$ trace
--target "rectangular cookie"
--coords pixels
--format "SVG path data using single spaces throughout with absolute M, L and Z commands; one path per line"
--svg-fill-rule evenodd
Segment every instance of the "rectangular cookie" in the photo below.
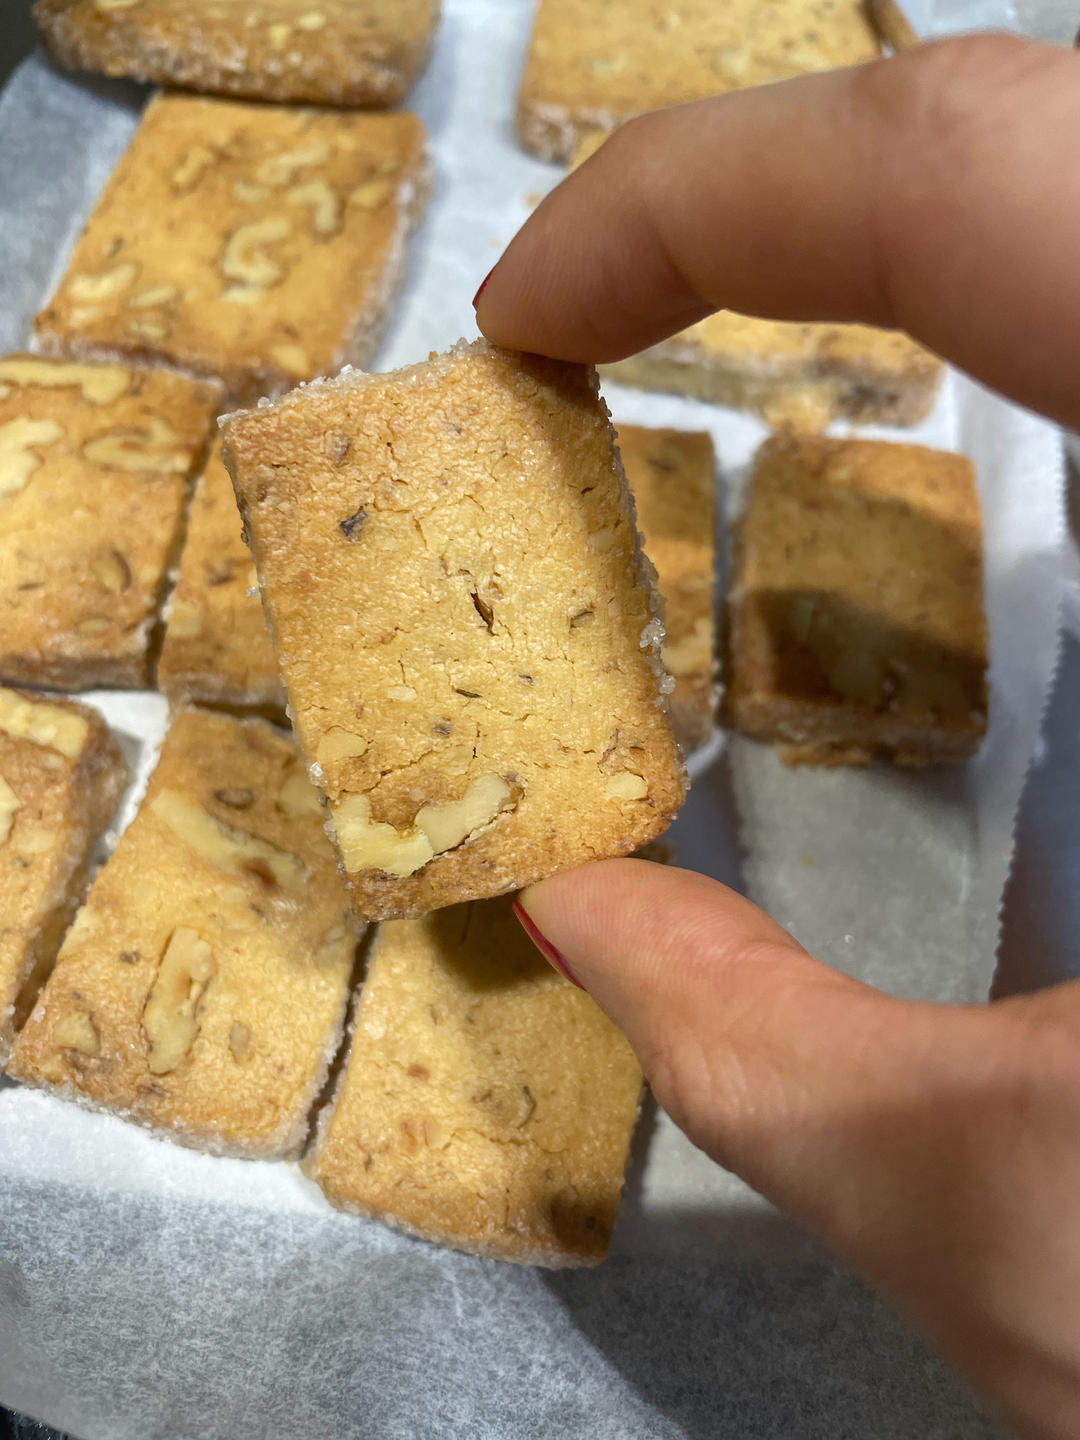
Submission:
M 189 477 L 198 470 L 221 395 L 218 387 L 159 370 L 134 369 L 117 364 L 69 364 L 18 353 L 0 358 L 0 680 L 70 690 L 147 684 L 147 653 L 171 563 L 175 558 Z
M 346 106 L 389 106 L 401 103 L 426 63 L 438 22 L 439 0 L 239 0 L 64 0 L 36 0 L 34 16 L 50 56 L 62 66 L 252 100 Z
M 326 112 L 161 94 L 150 102 L 128 150 L 104 189 L 53 297 L 34 322 L 44 348 L 77 356 L 108 355 L 164 363 L 194 374 L 221 378 L 233 399 L 258 397 L 366 358 L 373 350 L 403 271 L 405 236 L 421 211 L 426 190 L 427 162 L 423 127 L 414 115 Z
M 522 146 L 543 159 L 569 161 L 577 142 L 592 129 L 608 130 L 643 112 L 811 72 L 864 63 L 880 55 L 880 43 L 858 0 L 789 0 L 765 5 L 753 0 L 626 0 L 618 4 L 597 4 L 595 0 L 540 0 L 518 98 L 517 129 Z
M 589 859 L 630 852 L 666 829 L 685 794 L 685 777 L 661 695 L 672 688 L 657 655 L 662 632 L 640 554 L 630 501 L 593 371 L 501 350 L 480 341 L 388 375 L 351 373 L 295 391 L 275 404 L 223 418 L 224 452 L 244 513 L 298 740 L 330 805 L 334 831 L 356 910 L 364 918 L 391 918 L 503 892 Z
M 945 367 L 929 352 L 903 333 L 855 324 L 796 323 L 765 320 L 721 311 L 644 351 L 601 368 L 601 373 L 628 385 L 682 394 L 738 409 L 759 412 L 771 426 L 818 430 L 837 418 L 866 424 L 915 425 L 931 411 Z
M 309 1114 L 340 1040 L 356 950 L 349 908 L 324 831 L 321 807 L 289 736 L 262 721 L 189 710 L 174 719 L 140 809 L 95 881 L 61 949 L 56 965 L 13 1050 L 8 1071 L 19 1080 L 171 1133 L 174 1139 L 199 1148 L 251 1157 L 296 1155 L 306 1138 Z
M 94 844 L 112 818 L 129 773 L 120 750 L 101 716 L 91 708 L 0 687 L 0 910 L 4 916 L 0 932 L 0 1072 L 4 1068 L 16 1030 L 22 1025 L 55 958 L 64 933 L 83 891 Z
M 981 523 L 973 467 L 965 457 L 920 447 L 877 442 L 777 435 L 758 452 L 746 513 L 739 528 L 728 612 L 728 709 L 735 724 L 747 734 L 779 744 L 782 758 L 793 763 L 860 764 L 879 754 L 906 766 L 960 761 L 975 753 L 986 729 L 987 638 L 982 596 Z
M 231 481 L 221 459 L 220 444 L 215 444 L 192 501 L 177 581 L 166 614 L 165 636 L 157 668 L 158 685 L 174 703 L 195 702 L 284 713 L 285 698 L 258 595 L 250 592 L 258 583 L 251 555 L 242 538 L 242 526 Z
M 716 704 L 714 607 L 715 551 L 715 454 L 709 433 L 619 425 L 617 443 L 635 501 L 638 522 L 647 555 L 656 567 L 659 589 L 665 601 L 665 637 L 662 652 L 665 667 L 676 681 L 669 698 L 673 730 L 686 751 L 703 744 L 713 731 Z
M 333 1204 L 465 1251 L 519 1263 L 561 1267 L 594 1264 L 604 1259 L 616 1214 L 641 1090 L 641 1073 L 628 1043 L 588 996 L 557 975 L 540 956 L 512 915 L 509 897 L 454 906 L 418 919 L 387 922 L 375 937 L 346 1062 L 330 1104 L 320 1117 L 315 1145 L 302 1164 Z

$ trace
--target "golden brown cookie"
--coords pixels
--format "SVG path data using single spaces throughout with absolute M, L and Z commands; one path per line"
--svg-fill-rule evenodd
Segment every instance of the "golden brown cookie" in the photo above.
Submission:
M 390 918 L 504 892 L 587 859 L 630 852 L 665 830 L 684 796 L 684 774 L 661 696 L 672 687 L 657 654 L 662 634 L 595 374 L 579 367 L 463 342 L 454 351 L 385 376 L 348 373 L 223 420 L 224 452 L 245 514 L 271 630 L 300 743 L 326 796 L 355 907 L 365 918 Z
M 932 354 L 902 333 L 854 324 L 795 323 L 764 320 L 724 311 L 640 353 L 601 368 L 603 374 L 632 386 L 678 393 L 738 409 L 758 412 L 773 426 L 819 431 L 835 418 L 869 424 L 914 425 L 923 419 L 934 405 L 944 368 Z
M 82 705 L 0 687 L 0 908 L 4 916 L 0 932 L 0 1071 L 6 1061 L 16 1029 L 22 1025 L 51 966 L 85 884 L 93 846 L 111 819 L 129 774 L 119 748 L 98 712 Z
M 218 1153 L 259 1156 L 296 1154 L 306 1138 L 309 1115 L 341 1037 L 356 945 L 347 902 L 324 831 L 321 807 L 289 736 L 265 723 L 188 710 L 174 720 L 139 811 L 98 876 L 61 949 L 57 964 L 12 1052 L 9 1070 L 17 1079 L 167 1131 L 184 1143 Z
M 164 94 L 150 102 L 131 144 L 109 181 L 75 248 L 54 296 L 34 322 L 44 348 L 76 356 L 106 355 L 169 364 L 194 374 L 221 378 L 232 397 L 252 399 L 366 358 L 375 346 L 403 271 L 405 238 L 426 197 L 427 163 L 423 127 L 413 115 L 324 112 Z
M 439 0 L 182 0 L 36 0 L 34 15 L 51 57 L 65 66 L 252 100 L 377 107 L 395 105 L 405 97 L 427 60 L 438 21 Z
M 676 683 L 670 699 L 673 730 L 685 750 L 690 750 L 704 743 L 712 733 L 716 709 L 714 604 L 715 556 L 715 453 L 708 433 L 619 425 L 618 446 L 636 504 L 637 518 L 648 557 L 657 568 L 658 586 L 665 603 L 663 661 Z
M 66 364 L 27 354 L 0 357 L 0 680 L 74 690 L 106 686 L 143 686 L 148 680 L 147 653 L 170 565 L 175 558 L 188 479 L 199 467 L 221 395 L 219 388 L 167 372 L 110 364 Z
M 643 112 L 811 72 L 864 63 L 880 55 L 880 44 L 858 0 L 619 0 L 616 4 L 591 0 L 540 0 L 518 99 L 517 127 L 522 146 L 545 159 L 569 161 L 577 144 L 593 130 L 606 131 Z
M 972 464 L 961 456 L 908 445 L 781 435 L 768 440 L 758 454 L 746 513 L 740 525 L 728 611 L 729 661 L 726 703 L 735 724 L 747 734 L 777 743 L 788 761 L 826 764 L 865 763 L 876 754 L 910 765 L 961 761 L 976 751 L 986 729 L 987 639 L 982 597 L 982 552 L 979 507 Z
M 285 698 L 257 591 L 257 579 L 251 555 L 242 538 L 242 527 L 230 478 L 222 462 L 219 443 L 215 445 L 192 501 L 177 582 L 168 606 L 164 641 L 157 668 L 158 685 L 174 703 L 194 702 L 283 713 Z
M 581 1266 L 603 1260 L 616 1214 L 641 1090 L 641 1073 L 628 1043 L 588 996 L 557 975 L 532 946 L 504 898 L 455 906 L 418 919 L 387 922 L 376 934 L 344 1069 L 304 1167 L 335 1206 L 384 1220 L 426 1238 L 489 1257 L 544 1266 Z

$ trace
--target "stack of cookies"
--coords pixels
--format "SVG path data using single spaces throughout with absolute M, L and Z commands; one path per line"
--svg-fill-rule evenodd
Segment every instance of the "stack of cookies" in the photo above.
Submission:
M 706 432 L 611 425 L 592 370 L 470 343 L 390 374 L 365 374 L 404 273 L 407 235 L 421 219 L 430 181 L 424 127 L 398 104 L 423 68 L 437 27 L 437 0 L 229 0 L 36 0 L 43 38 L 59 63 L 180 87 L 154 96 L 35 324 L 39 352 L 0 357 L 0 881 L 14 919 L 0 953 L 0 1061 L 14 1078 L 218 1154 L 297 1158 L 334 1205 L 476 1253 L 541 1265 L 593 1264 L 606 1254 L 638 1110 L 642 1077 L 629 1046 L 591 1000 L 541 962 L 510 913 L 510 893 L 557 870 L 646 847 L 666 830 L 687 793 L 682 757 L 715 734 L 717 628 L 714 620 L 716 455 Z M 909 340 L 851 326 L 786 326 L 722 315 L 618 368 L 621 379 L 760 411 L 779 431 L 762 449 L 737 546 L 727 625 L 732 722 L 799 762 L 944 761 L 971 754 L 986 720 L 978 511 L 970 465 L 953 455 L 815 433 L 834 416 L 912 424 L 931 405 L 941 367 Z M 524 146 L 564 161 L 640 109 L 870 57 L 878 46 L 855 3 L 627 0 L 600 13 L 580 0 L 541 0 L 517 120 Z M 29 691 L 153 686 L 169 697 L 172 721 L 138 810 L 86 890 L 96 853 L 128 778 L 120 747 L 91 707 Z

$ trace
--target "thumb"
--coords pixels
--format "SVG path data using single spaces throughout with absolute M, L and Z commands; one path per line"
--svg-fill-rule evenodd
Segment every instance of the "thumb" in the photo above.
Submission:
M 625 1033 L 660 1104 L 698 1146 L 858 1263 L 865 1258 L 852 1250 L 875 1241 L 867 1217 L 881 1206 L 893 1213 L 908 1147 L 913 1173 L 923 1174 L 928 1149 L 953 1144 L 942 1094 L 953 1093 L 966 1127 L 969 1092 L 986 1070 L 980 1026 L 989 1012 L 903 1001 L 885 995 L 813 960 L 788 933 L 745 898 L 703 875 L 637 860 L 607 860 L 550 878 L 521 893 L 518 915 L 545 954 L 572 974 Z
M 550 878 L 521 893 L 518 915 L 549 959 L 576 977 L 630 1039 L 660 1104 L 699 1146 L 825 1240 L 896 1303 L 973 1382 L 1000 1415 L 1028 1437 L 1080 1435 L 1080 1347 L 1057 1338 L 1075 1335 L 1075 1298 L 1080 1281 L 1080 1229 L 1073 1218 L 1080 1179 L 1080 983 L 983 1007 L 932 1005 L 890 998 L 813 960 L 784 930 L 746 900 L 707 877 L 638 860 L 608 860 Z

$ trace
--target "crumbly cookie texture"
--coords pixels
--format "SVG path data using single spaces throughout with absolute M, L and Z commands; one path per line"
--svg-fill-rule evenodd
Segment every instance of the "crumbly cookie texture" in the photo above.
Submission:
M 158 686 L 176 703 L 195 702 L 284 713 L 285 698 L 257 591 L 257 578 L 249 549 L 243 542 L 241 521 L 230 479 L 216 444 L 196 489 L 190 511 L 177 582 L 168 606 L 164 641 L 157 668 Z
M 221 389 L 170 373 L 111 364 L 66 363 L 16 353 L 0 358 L 0 680 L 72 690 L 147 684 L 147 649 L 175 551 L 189 478 L 201 462 Z
M 712 732 L 716 709 L 714 601 L 715 559 L 715 453 L 708 433 L 619 425 L 617 438 L 619 450 L 634 497 L 646 553 L 657 569 L 658 585 L 665 602 L 664 666 L 676 681 L 670 699 L 673 730 L 685 750 L 704 744 Z
M 517 127 L 522 146 L 545 159 L 568 161 L 577 143 L 592 130 L 609 130 L 639 113 L 810 72 L 863 63 L 880 55 L 880 44 L 858 0 L 722 0 L 624 0 L 618 4 L 599 4 L 594 0 L 540 0 L 518 99 Z
M 265 723 L 188 710 L 174 720 L 140 809 L 97 878 L 61 949 L 55 968 L 14 1047 L 9 1069 L 16 1078 L 171 1133 L 178 1141 L 216 1152 L 260 1157 L 297 1154 L 306 1137 L 309 1114 L 340 1040 L 356 946 L 350 912 L 323 829 L 321 806 L 289 737 Z
M 771 426 L 816 431 L 838 418 L 864 423 L 913 425 L 924 419 L 934 404 L 943 373 L 942 362 L 904 334 L 861 325 L 776 322 L 721 311 L 647 350 L 602 368 L 602 373 L 629 385 L 678 393 L 734 408 L 760 413 Z
M 672 685 L 658 661 L 662 630 L 638 545 L 631 502 L 592 371 L 465 342 L 421 365 L 383 375 L 349 374 L 295 391 L 275 404 L 223 418 L 224 454 L 242 504 L 297 735 L 329 804 L 333 830 L 357 912 L 368 919 L 416 914 L 458 901 L 497 894 L 588 859 L 629 852 L 665 830 L 685 794 L 685 777 L 662 698 Z
M 85 883 L 93 845 L 111 819 L 129 774 L 119 748 L 100 715 L 90 707 L 0 687 L 0 908 L 4 916 L 0 934 L 0 1071 L 5 1065 L 16 1030 L 21 1026 L 52 965 Z
M 58 0 L 36 0 L 34 16 L 51 57 L 64 66 L 251 100 L 382 107 L 400 103 L 427 62 L 438 20 L 439 0 L 243 0 Z
M 778 743 L 783 758 L 794 763 L 859 764 L 879 754 L 907 766 L 960 761 L 975 752 L 986 729 L 987 638 L 982 598 L 981 525 L 973 468 L 965 457 L 908 445 L 781 435 L 770 438 L 758 453 L 748 506 L 739 528 L 728 614 L 729 661 L 726 700 L 733 721 L 744 733 Z
M 641 1074 L 629 1045 L 589 997 L 556 974 L 536 952 L 503 898 L 455 906 L 416 920 L 392 921 L 381 927 L 373 945 L 347 1060 L 304 1167 L 338 1208 L 385 1220 L 428 1239 L 502 1260 L 549 1266 L 583 1266 L 603 1260 L 615 1218 L 641 1089 Z
M 35 324 L 43 347 L 66 354 L 119 356 L 164 363 L 197 375 L 221 378 L 233 399 L 252 399 L 363 359 L 373 349 L 403 270 L 405 234 L 419 216 L 426 192 L 427 162 L 423 128 L 414 115 L 341 113 L 256 105 L 178 95 L 160 95 L 149 103 L 131 145 L 114 172 L 73 251 L 67 271 Z

